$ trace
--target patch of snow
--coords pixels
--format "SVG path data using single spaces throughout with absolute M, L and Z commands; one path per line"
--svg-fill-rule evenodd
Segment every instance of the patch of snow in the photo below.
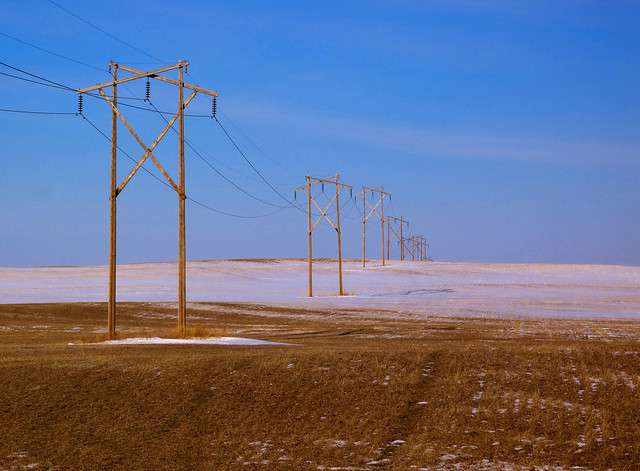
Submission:
M 182 345 L 294 345 L 284 343 L 234 337 L 207 338 L 203 339 L 199 338 L 189 339 L 171 339 L 155 337 L 149 338 L 130 338 L 119 340 L 112 340 L 96 343 L 96 345 L 157 345 L 161 344 Z M 70 342 L 68 345 L 79 345 Z

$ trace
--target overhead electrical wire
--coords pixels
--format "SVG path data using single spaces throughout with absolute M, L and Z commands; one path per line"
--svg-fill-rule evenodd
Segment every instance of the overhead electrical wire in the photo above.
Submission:
M 41 82 L 0 72 L 0 74 L 10 76 L 22 80 L 59 89 L 76 92 L 73 88 L 19 68 L 12 66 L 3 62 L 0 62 L 1 65 L 38 79 Z M 298 207 L 288 202 L 289 206 L 278 205 L 264 200 L 250 193 L 242 188 L 223 174 L 217 169 L 195 149 L 193 145 L 185 139 L 185 142 L 193 151 L 199 157 L 213 170 L 230 184 L 248 196 L 262 203 L 282 209 L 290 207 Z M 166 122 L 169 122 L 161 115 L 170 113 L 160 111 L 151 103 L 150 103 L 155 109 L 153 110 L 124 103 L 119 103 L 121 105 L 156 113 Z M 219 211 L 221 214 L 225 214 L 233 216 L 241 217 L 241 216 Z M 93 94 L 86 95 L 102 98 L 97 95 Z M 254 217 L 265 217 L 263 215 Z M 177 131 L 172 127 L 175 133 Z M 119 96 L 119 99 L 124 98 Z M 136 97 L 135 99 L 142 100 Z
M 89 124 L 104 137 L 107 141 L 111 142 L 111 138 L 110 138 L 101 130 L 87 117 L 83 114 L 80 114 L 85 121 Z M 173 190 L 173 187 L 167 182 L 163 180 L 148 169 L 142 165 L 141 167 L 143 171 L 147 172 L 151 176 L 164 185 Z M 119 150 L 131 160 L 135 163 L 138 163 L 134 158 L 120 147 L 121 146 L 116 145 L 116 148 Z
M 280 208 L 287 208 L 287 206 L 278 205 L 264 200 L 250 193 L 238 185 L 227 177 L 214 166 L 197 151 L 191 144 L 189 140 L 185 139 L 185 144 L 208 166 L 216 173 L 226 181 L 240 191 L 250 197 L 258 201 L 268 205 Z M 168 124 L 168 120 L 164 116 L 160 115 L 159 116 Z M 171 129 L 176 133 L 179 133 L 172 125 Z M 149 103 L 150 105 L 155 108 L 155 106 L 150 100 Z
M 0 112 L 20 113 L 25 114 L 49 115 L 77 115 L 77 113 L 75 112 L 58 112 L 38 111 L 26 110 L 4 109 L 0 108 Z
M 40 85 L 72 92 L 76 93 L 79 91 L 74 88 L 69 86 L 46 78 L 0 61 L 0 65 L 4 66 L 11 69 L 26 75 L 39 79 L 39 81 L 3 72 L 0 72 L 0 74 L 20 80 Z M 118 99 L 133 100 L 144 100 L 136 97 L 129 97 L 119 96 Z M 85 93 L 85 95 L 95 98 L 101 98 L 100 95 L 93 93 Z M 124 103 L 120 103 L 120 105 L 138 108 L 136 106 Z
M 93 28 L 99 31 L 113 39 L 137 51 L 144 55 L 161 63 L 167 63 L 159 59 L 138 48 L 127 42 L 122 40 L 92 23 L 88 21 L 71 11 L 57 3 L 52 0 L 47 0 L 52 4 Z
M 269 213 L 258 215 L 244 215 L 236 214 L 217 209 L 211 206 L 205 204 L 191 197 L 187 196 L 186 199 L 197 205 L 214 212 L 227 216 L 236 218 L 249 219 L 261 218 L 270 216 L 279 212 L 287 208 L 282 208 Z M 157 176 L 143 165 L 141 169 L 162 184 L 173 191 L 173 187 L 166 181 Z M 111 142 L 110 138 L 92 122 L 89 118 L 82 114 L 81 116 L 99 133 L 108 141 Z M 137 163 L 136 160 L 119 146 L 116 146 L 121 152 L 129 158 L 132 162 Z
M 257 169 L 246 156 L 242 151 L 217 118 L 214 118 L 224 133 L 229 139 L 237 150 L 251 167 L 260 177 L 272 190 L 292 207 L 300 209 L 298 205 L 295 205 L 285 197 L 270 183 L 266 179 Z
M 106 70 L 71 58 L 54 52 L 20 39 L 0 31 L 0 35 L 1 35 L 31 47 L 50 54 L 69 61 L 100 71 L 106 72 Z
M 216 121 L 224 133 L 244 159 L 267 185 L 286 202 L 286 206 L 277 205 L 263 200 L 251 194 L 237 185 L 225 176 L 201 155 L 189 141 L 184 141 L 205 163 L 224 179 L 239 190 L 251 197 L 263 203 L 280 208 L 275 212 L 259 216 L 242 216 L 224 212 L 208 206 L 189 198 L 197 204 L 213 211 L 235 217 L 263 217 L 273 214 L 290 207 L 295 208 L 303 212 L 300 205 L 296 205 L 281 194 L 257 169 L 245 155 L 216 117 Z M 118 38 L 60 5 L 52 0 L 47 0 L 52 4 L 97 30 L 117 41 L 161 63 L 168 63 Z M 49 83 L 44 83 L 0 72 L 0 74 L 41 85 L 77 92 L 73 88 L 27 72 L 0 62 L 3 65 Z M 34 48 L 72 62 L 105 72 L 105 70 L 54 52 L 19 39 L 4 33 L 0 33 L 9 38 Z M 175 114 L 175 113 L 159 111 L 154 105 L 154 110 L 120 102 L 120 105 L 147 111 L 155 112 L 165 120 L 163 114 Z M 272 159 L 245 135 L 225 114 L 224 117 L 259 151 L 277 165 L 281 167 L 276 161 Z M 211 117 L 207 115 L 184 114 L 185 117 Z M 122 97 L 118 99 L 145 100 L 135 97 Z M 86 93 L 90 96 L 100 98 L 97 94 Z M 4 110 L 8 112 L 23 112 L 20 110 Z M 186 69 L 185 73 L 197 83 Z M 149 173 L 163 183 L 167 184 L 153 174 Z M 37 112 L 39 114 L 55 114 L 44 112 Z M 129 88 L 125 84 L 125 88 L 133 94 Z M 293 174 L 290 169 L 284 169 Z M 125 153 L 131 160 L 132 157 Z M 35 115 L 36 112 L 29 112 Z M 107 139 L 106 135 L 100 131 Z
M 279 205 L 264 200 L 248 192 L 223 174 L 214 166 L 196 149 L 194 144 L 185 139 L 185 142 L 190 149 L 214 171 L 222 178 L 237 189 L 248 196 L 262 203 L 279 208 L 278 210 L 263 215 L 250 216 L 235 214 L 216 209 L 187 196 L 187 199 L 202 207 L 226 216 L 241 218 L 261 218 L 275 214 L 285 209 L 294 208 L 306 213 L 302 208 L 302 204 L 296 205 L 285 197 L 276 189 L 266 179 L 249 160 L 220 122 L 216 119 L 217 123 L 236 149 L 253 169 L 268 186 L 287 202 L 287 205 Z M 77 93 L 76 89 L 0 61 L 1 65 L 39 80 L 31 79 L 1 72 L 0 74 L 35 84 Z M 0 109 L 0 111 L 5 112 L 46 115 L 80 115 L 103 136 L 110 141 L 109 137 L 100 130 L 83 113 L 69 112 L 52 112 L 6 109 Z M 153 103 L 149 102 L 154 109 L 145 108 L 125 103 L 119 103 L 120 105 L 151 112 L 158 115 L 166 122 L 165 114 L 176 114 L 158 110 Z M 169 188 L 172 187 L 143 166 L 143 170 Z M 146 101 L 137 97 L 119 97 L 119 99 L 127 98 L 135 100 Z M 135 162 L 133 158 L 122 149 L 118 147 L 128 158 Z M 102 98 L 95 94 L 85 94 L 97 98 Z M 199 117 L 205 117 L 205 115 L 191 115 Z M 326 214 L 334 214 L 334 210 Z M 178 132 L 172 127 L 175 133 Z
M 265 152 L 256 144 L 224 113 L 220 112 L 220 113 L 247 141 L 263 155 L 270 160 L 276 165 L 282 169 L 288 172 L 293 176 L 297 177 L 298 175 L 296 174 L 288 168 L 279 164 L 276 160 L 271 157 Z
M 190 143 L 186 142 L 189 147 L 204 161 L 221 176 L 231 184 L 241 191 L 255 199 L 266 204 L 281 208 L 277 211 L 266 214 L 254 216 L 248 216 L 235 214 L 216 209 L 212 207 L 188 197 L 193 202 L 203 207 L 221 214 L 233 217 L 244 218 L 256 218 L 265 217 L 276 213 L 281 209 L 286 209 L 287 206 L 275 205 L 254 196 L 234 183 L 220 172 L 192 147 Z M 0 61 L 0 65 L 4 66 L 40 80 L 41 82 L 0 72 L 0 74 L 38 84 L 69 91 L 77 92 L 78 91 L 68 86 L 51 80 L 41 76 L 10 65 Z M 2 109 L 2 111 L 11 112 L 22 112 L 32 114 L 55 114 L 46 112 L 30 112 L 23 110 L 6 110 Z M 171 188 L 169 184 L 158 177 L 143 166 L 144 170 L 167 187 Z M 80 113 L 87 122 L 110 141 L 110 139 L 85 116 Z M 147 108 L 143 108 L 123 103 L 119 103 L 122 105 L 136 108 L 151 112 L 155 111 Z M 119 147 L 118 147 L 124 154 L 134 162 L 136 160 Z M 161 113 L 156 108 L 155 112 Z M 79 113 L 67 113 L 75 115 Z M 64 113 L 54 113 L 58 115 Z

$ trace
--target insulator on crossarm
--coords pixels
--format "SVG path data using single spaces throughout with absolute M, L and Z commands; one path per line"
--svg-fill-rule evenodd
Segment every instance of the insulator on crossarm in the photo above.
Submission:
M 353 191 L 351 187 L 350 190 L 350 197 L 353 198 Z
M 145 93 L 145 100 L 148 101 L 149 101 L 150 97 L 150 82 L 148 76 L 147 79 Z
M 322 192 L 324 192 L 324 183 L 321 184 L 322 188 Z
M 294 200 L 297 200 L 297 193 L 298 192 L 294 191 Z
M 217 97 L 214 96 L 212 100 L 212 118 L 216 118 L 217 110 Z
M 83 96 L 84 95 L 80 94 L 78 96 L 78 114 L 81 115 L 82 115 L 83 109 Z

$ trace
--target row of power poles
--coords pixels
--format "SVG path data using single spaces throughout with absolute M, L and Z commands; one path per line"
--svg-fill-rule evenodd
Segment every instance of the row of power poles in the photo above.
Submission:
M 404 226 L 410 224 L 402 217 L 384 216 L 384 201 L 387 196 L 391 200 L 391 194 L 384 191 L 383 187 L 371 188 L 363 186 L 361 192 L 353 196 L 362 197 L 363 203 L 363 235 L 362 266 L 366 268 L 366 222 L 374 215 L 381 221 L 382 245 L 382 266 L 386 265 L 385 260 L 390 260 L 390 244 L 393 239 L 397 240 L 401 249 L 401 260 L 405 260 L 409 255 L 412 261 L 421 261 L 432 260 L 428 257 L 427 250 L 429 246 L 422 235 L 404 238 Z M 313 297 L 313 281 L 312 270 L 313 266 L 312 247 L 312 233 L 322 219 L 326 219 L 337 232 L 338 250 L 339 292 L 343 296 L 342 261 L 339 194 L 345 188 L 352 190 L 351 186 L 339 183 L 339 173 L 331 177 L 324 179 L 306 176 L 307 184 L 295 189 L 295 192 L 302 190 L 307 194 L 308 204 L 308 273 L 309 297 Z M 335 185 L 335 194 L 328 205 L 321 207 L 314 198 L 312 192 L 312 187 L 320 183 L 324 188 L 324 184 Z M 320 215 L 314 223 L 312 216 L 312 203 L 320 211 Z M 336 218 L 335 222 L 330 218 L 328 213 L 335 203 L 336 209 Z M 387 234 L 385 243 L 385 224 Z
M 112 339 L 116 334 L 116 199 L 143 164 L 147 158 L 151 159 L 177 194 L 178 198 L 179 239 L 178 250 L 179 254 L 178 287 L 178 325 L 182 331 L 186 330 L 186 261 L 185 206 L 186 195 L 185 187 L 184 148 L 184 110 L 199 92 L 214 97 L 214 111 L 217 92 L 209 90 L 184 82 L 184 72 L 189 63 L 180 60 L 178 64 L 147 72 L 131 68 L 111 61 L 108 65 L 113 72 L 113 79 L 109 82 L 77 90 L 80 96 L 97 91 L 110 107 L 112 113 L 111 162 L 110 218 L 109 282 L 107 334 Z M 151 145 L 147 146 L 142 140 L 124 116 L 118 106 L 118 85 L 137 80 L 150 78 L 178 86 L 178 110 Z M 312 233 L 322 219 L 326 219 L 337 232 L 340 295 L 343 295 L 340 214 L 339 198 L 341 191 L 348 187 L 351 192 L 353 187 L 339 182 L 339 174 L 326 179 L 306 176 L 307 184 L 295 190 L 305 190 L 308 197 L 309 275 L 309 297 L 313 294 L 312 281 Z M 403 234 L 403 225 L 409 223 L 402 218 L 384 217 L 384 201 L 386 197 L 391 198 L 391 194 L 383 191 L 383 187 L 375 188 L 362 187 L 362 192 L 355 196 L 363 196 L 363 268 L 366 264 L 366 222 L 373 214 L 380 219 L 382 230 L 382 265 L 389 259 L 390 243 L 393 236 L 399 241 L 401 248 L 401 260 L 410 253 L 412 260 L 428 260 L 425 256 L 427 247 L 421 235 L 406 239 Z M 122 122 L 144 151 L 142 156 L 122 182 L 118 185 L 116 169 L 117 155 L 117 126 L 118 120 Z M 154 155 L 153 151 L 177 120 L 179 124 L 179 147 L 178 151 L 179 171 L 178 184 L 173 180 Z M 312 196 L 312 187 L 318 184 L 335 185 L 335 196 L 325 208 L 321 207 Z M 312 219 L 312 202 L 320 211 L 320 216 L 314 223 Z M 176 69 L 178 70 L 178 81 L 162 74 Z M 328 213 L 335 202 L 336 208 L 335 223 Z M 119 70 L 132 74 L 123 78 L 117 76 Z M 185 101 L 184 89 L 192 92 Z M 386 252 L 385 249 L 385 222 L 387 226 Z M 110 89 L 112 96 L 108 96 L 103 89 Z M 367 196 L 372 197 L 373 202 L 367 201 Z M 396 224 L 399 220 L 399 235 Z

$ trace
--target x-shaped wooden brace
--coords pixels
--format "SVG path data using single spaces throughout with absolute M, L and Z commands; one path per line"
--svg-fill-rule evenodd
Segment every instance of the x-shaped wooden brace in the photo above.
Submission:
M 393 239 L 393 236 L 398 239 L 399 242 L 400 240 L 400 236 L 397 231 L 400 229 L 394 229 L 388 221 L 388 226 L 392 234 L 393 234 L 390 239 Z
M 327 211 L 329 210 L 341 191 L 343 190 L 342 185 L 330 201 L 326 208 L 323 210 L 311 195 L 306 187 L 303 187 L 304 190 L 318 209 L 320 210 L 321 214 L 320 216 L 313 226 L 311 227 L 310 232 L 311 233 L 322 219 L 326 218 L 335 230 L 339 232 L 338 228 L 331 220 L 327 215 Z
M 409 247 L 403 243 L 404 247 L 405 245 L 405 251 L 406 249 L 408 254 L 409 252 L 414 260 L 415 257 L 416 241 L 415 235 L 414 237 L 404 239 L 404 241 L 409 242 L 411 243 Z
M 116 196 L 120 193 L 143 164 L 147 157 L 150 157 L 163 175 L 178 194 L 184 199 L 187 197 L 171 178 L 159 162 L 155 157 L 152 152 L 164 136 L 179 117 L 186 107 L 195 96 L 197 92 L 193 91 L 189 97 L 184 103 L 182 109 L 177 112 L 151 146 L 147 147 L 129 124 L 115 105 L 108 97 L 101 88 L 98 90 L 102 96 L 109 104 L 120 119 L 140 145 L 145 151 L 145 153 L 121 184 L 116 191 Z
M 374 206 L 367 200 L 363 192 L 363 198 L 366 203 L 371 209 L 368 215 L 367 214 L 364 220 L 366 222 L 371 215 L 375 213 L 380 219 L 382 221 L 383 221 L 383 217 L 377 212 L 377 207 L 381 204 L 382 200 L 385 196 L 381 195 L 377 202 L 375 206 Z

